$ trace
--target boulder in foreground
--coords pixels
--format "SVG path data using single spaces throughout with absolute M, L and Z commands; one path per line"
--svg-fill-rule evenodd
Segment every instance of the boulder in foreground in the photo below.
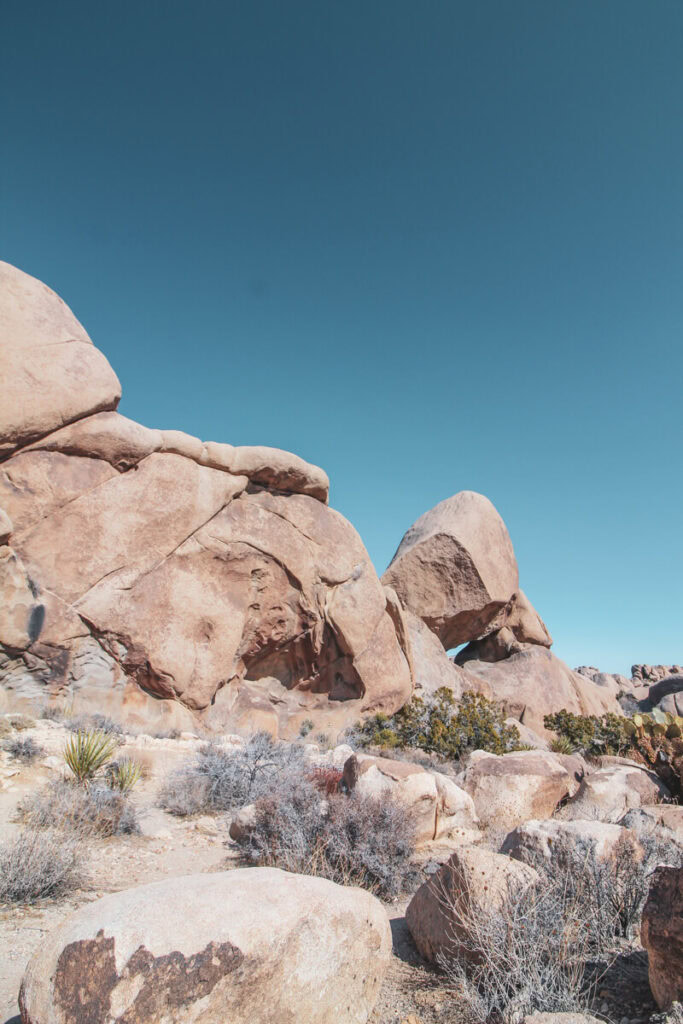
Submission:
M 655 1000 L 662 1010 L 668 1009 L 672 1003 L 683 999 L 683 868 L 660 866 L 654 872 L 643 914 L 641 930 L 641 940 L 648 953 L 650 986 Z
M 392 951 L 388 917 L 379 901 L 363 890 L 340 886 L 323 879 L 291 874 L 272 868 L 252 868 L 170 879 L 107 896 L 80 909 L 48 936 L 29 963 L 20 992 L 22 1024 L 226 1024 L 328 1024 L 365 1024 L 372 1010 Z

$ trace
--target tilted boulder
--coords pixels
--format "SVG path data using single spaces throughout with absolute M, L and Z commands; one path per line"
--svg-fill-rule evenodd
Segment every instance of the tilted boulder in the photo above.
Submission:
M 458 777 L 459 784 L 472 796 L 477 814 L 483 824 L 499 828 L 511 829 L 522 822 L 550 817 L 559 803 L 578 790 L 580 784 L 578 778 L 582 771 L 581 763 L 576 759 L 540 750 L 533 750 L 497 755 L 475 750 L 470 756 L 466 768 Z
M 280 449 L 209 443 L 178 431 L 149 429 L 113 411 L 119 394 L 116 378 L 65 305 L 40 283 L 4 264 L 5 291 L 0 294 L 0 347 L 21 381 L 42 373 L 43 361 L 34 366 L 33 352 L 50 353 L 48 384 L 8 405 L 0 432 L 0 505 L 3 509 L 0 571 L 6 600 L 0 618 L 0 684 L 13 699 L 32 702 L 62 694 L 80 710 L 100 710 L 141 724 L 159 721 L 188 728 L 187 716 L 200 715 L 208 727 L 261 727 L 283 734 L 297 731 L 304 718 L 336 733 L 369 710 L 395 711 L 411 697 L 413 675 L 395 626 L 396 604 L 386 596 L 358 534 L 342 516 L 327 506 L 329 483 L 324 471 Z M 100 372 L 91 388 L 92 366 Z M 64 361 L 73 348 L 75 361 Z
M 501 906 L 510 892 L 517 888 L 526 888 L 539 880 L 539 876 L 533 868 L 500 854 L 493 853 L 481 847 L 464 847 L 454 853 L 438 872 L 420 887 L 413 897 L 406 911 L 406 922 L 420 954 L 429 962 L 436 962 L 440 956 L 458 956 L 467 959 L 473 957 L 468 941 L 469 935 L 468 922 L 496 912 Z
M 662 1010 L 668 1009 L 674 1001 L 683 1001 L 683 867 L 658 866 L 654 871 L 642 917 L 641 940 L 648 954 L 649 983 L 655 1000 Z
M 347 789 L 363 795 L 381 799 L 385 794 L 404 803 L 411 810 L 415 820 L 417 841 L 421 843 L 442 838 L 457 830 L 461 832 L 477 830 L 478 820 L 472 798 L 449 777 L 439 772 L 432 772 L 416 764 L 357 753 L 348 759 L 344 767 L 343 781 Z
M 503 521 L 490 501 L 482 495 L 469 491 L 463 491 L 443 501 L 421 516 L 405 534 L 391 563 L 382 578 L 384 583 L 395 590 L 404 606 L 422 619 L 437 634 L 446 650 L 484 635 L 490 624 L 507 604 L 518 589 L 518 568 L 510 538 Z
M 23 979 L 19 1000 L 23 1024 L 155 1024 L 162 1020 L 167 1024 L 258 1024 L 293 1021 L 303 1024 L 364 1024 L 372 1011 L 391 953 L 391 934 L 385 910 L 377 899 L 361 889 L 344 887 L 324 879 L 290 874 L 272 868 L 250 868 L 170 879 L 112 894 L 79 909 L 48 935 L 30 961 Z

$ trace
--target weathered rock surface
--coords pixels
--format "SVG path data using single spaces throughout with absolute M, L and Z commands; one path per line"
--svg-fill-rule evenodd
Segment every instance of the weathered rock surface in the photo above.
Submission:
M 416 840 L 421 843 L 442 838 L 457 830 L 461 832 L 477 830 L 478 821 L 472 797 L 447 776 L 439 772 L 432 772 L 416 764 L 357 753 L 348 759 L 344 767 L 343 780 L 348 789 L 379 799 L 386 795 L 402 802 L 412 811 L 416 824 Z
M 661 1009 L 667 1010 L 674 1001 L 683 1001 L 683 868 L 660 866 L 654 872 L 642 917 L 641 932 L 641 941 L 648 953 L 649 981 L 654 998 Z
M 477 814 L 483 825 L 509 829 L 528 820 L 549 818 L 561 801 L 578 790 L 580 784 L 578 780 L 582 767 L 579 760 L 539 750 L 496 755 L 477 750 L 471 755 L 464 771 L 458 778 L 460 785 L 472 796 Z
M 0 346 L 14 384 L 0 424 L 0 501 L 0 581 L 5 599 L 0 617 L 0 681 L 7 699 L 32 701 L 65 694 L 81 711 L 95 708 L 135 721 L 161 721 L 186 728 L 193 713 L 217 728 L 245 725 L 288 733 L 309 716 L 333 732 L 354 722 L 364 710 L 394 711 L 409 699 L 413 683 L 408 659 L 396 631 L 397 599 L 389 601 L 354 527 L 326 505 L 329 483 L 324 471 L 278 449 L 207 443 L 178 431 L 149 429 L 113 412 L 119 395 L 117 379 L 68 309 L 47 287 L 4 264 L 0 300 Z M 30 396 L 23 383 L 35 380 Z
M 637 830 L 644 827 L 649 828 L 661 828 L 669 830 L 675 837 L 679 844 L 683 846 L 683 805 L 663 804 L 641 804 L 639 808 L 629 810 L 619 821 L 620 825 Z
M 489 499 L 475 492 L 463 491 L 443 501 L 420 517 L 404 536 L 394 557 L 383 577 L 383 582 L 394 589 L 405 607 L 422 619 L 437 634 L 446 650 L 485 634 L 490 624 L 518 590 L 518 570 L 513 548 L 505 525 Z
M 659 800 L 670 797 L 669 791 L 654 773 L 635 763 L 622 763 L 602 767 L 584 778 L 576 795 L 568 804 L 568 811 L 574 818 L 599 818 L 603 820 L 616 822 L 630 809 L 654 803 Z
M 364 1024 L 372 1010 L 391 954 L 391 935 L 387 915 L 379 901 L 363 890 L 339 886 L 329 881 L 268 868 L 253 868 L 170 879 L 107 896 L 78 910 L 47 937 L 28 965 L 21 988 L 20 1003 L 23 1024 L 157 1024 L 223 1024 L 228 1020 L 233 1024 Z
M 103 354 L 95 348 L 81 325 L 63 301 L 44 284 L 4 262 L 0 262 L 0 378 L 3 382 L 3 398 L 0 407 L 0 456 L 9 454 L 18 447 L 67 423 L 105 409 L 115 409 L 121 394 L 119 381 Z
M 510 715 L 518 719 L 541 736 L 553 736 L 544 726 L 544 716 L 565 709 L 579 715 L 601 715 L 607 712 L 623 714 L 615 695 L 608 689 L 596 685 L 589 679 L 575 672 L 548 650 L 535 644 L 496 663 L 471 659 L 465 661 L 463 666 L 469 678 L 475 675 L 487 684 L 494 699 L 502 703 Z
M 632 836 L 629 830 L 619 825 L 597 821 L 576 820 L 570 821 L 553 819 L 528 821 L 518 826 L 506 837 L 500 852 L 535 867 L 542 863 L 548 868 L 561 870 L 573 863 L 585 864 L 588 858 L 593 857 L 597 860 L 607 860 L 613 856 L 619 843 Z
M 526 887 L 540 878 L 534 869 L 503 855 L 493 853 L 480 847 L 464 847 L 454 853 L 435 875 L 422 885 L 413 897 L 406 911 L 406 922 L 419 952 L 428 961 L 435 962 L 439 955 L 456 955 L 466 958 L 471 954 L 467 947 L 468 930 L 466 921 L 495 912 L 513 886 Z

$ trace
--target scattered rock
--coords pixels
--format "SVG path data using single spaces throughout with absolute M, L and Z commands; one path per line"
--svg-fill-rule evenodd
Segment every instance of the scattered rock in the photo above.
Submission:
M 20 1003 L 23 1024 L 69 1024 L 87 1020 L 91 1024 L 186 1024 L 229 1021 L 233 1024 L 253 1024 L 294 1021 L 304 1024 L 362 1024 L 369 1019 L 391 954 L 391 935 L 387 915 L 379 901 L 363 890 L 339 886 L 325 879 L 289 874 L 272 868 L 251 868 L 171 879 L 114 894 L 81 908 L 50 934 L 29 963 L 21 986 Z

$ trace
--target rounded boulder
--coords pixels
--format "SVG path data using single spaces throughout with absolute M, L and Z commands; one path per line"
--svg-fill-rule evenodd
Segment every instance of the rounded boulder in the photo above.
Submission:
M 365 1024 L 372 1010 L 391 954 L 391 934 L 387 916 L 379 900 L 360 889 L 344 887 L 320 878 L 290 874 L 274 868 L 250 868 L 166 880 L 110 895 L 78 910 L 46 938 L 29 963 L 20 990 L 22 1024 L 155 1024 L 163 1020 L 165 1024 L 286 1024 Z

